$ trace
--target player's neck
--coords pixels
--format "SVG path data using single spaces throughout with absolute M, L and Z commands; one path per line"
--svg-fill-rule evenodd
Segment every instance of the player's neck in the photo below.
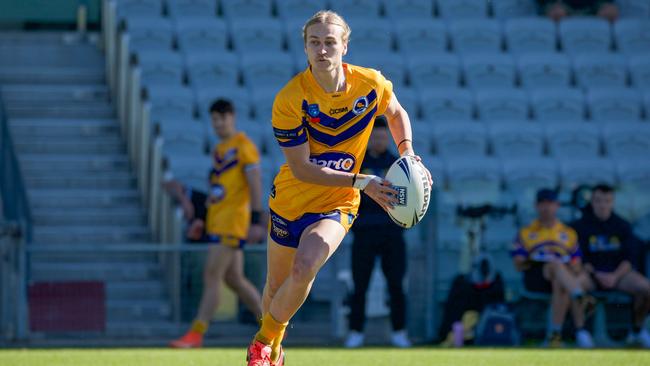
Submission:
M 221 142 L 225 142 L 229 140 L 234 137 L 237 133 L 237 131 L 233 129 L 233 130 L 226 132 L 218 136 Z
M 346 81 L 345 72 L 342 65 L 337 68 L 332 70 L 324 71 L 316 71 L 312 68 L 312 73 L 316 81 L 326 93 L 331 93 L 343 91 L 346 89 Z
M 556 221 L 556 218 L 546 219 L 539 218 L 538 220 L 541 226 L 547 228 L 551 228 L 555 225 Z

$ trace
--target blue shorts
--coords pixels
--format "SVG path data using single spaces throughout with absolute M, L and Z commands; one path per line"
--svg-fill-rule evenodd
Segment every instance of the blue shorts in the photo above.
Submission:
M 207 234 L 206 237 L 207 242 L 211 244 L 219 244 L 227 246 L 232 248 L 236 248 L 243 249 L 243 248 L 247 240 L 233 236 L 227 235 Z
M 292 221 L 286 219 L 277 214 L 272 210 L 270 210 L 270 236 L 272 240 L 281 245 L 293 248 L 297 248 L 299 245 L 300 238 L 305 229 L 310 225 L 324 219 L 329 219 L 340 223 L 348 232 L 355 218 L 355 214 L 347 213 L 343 213 L 337 210 L 324 213 L 306 213 L 296 220 Z

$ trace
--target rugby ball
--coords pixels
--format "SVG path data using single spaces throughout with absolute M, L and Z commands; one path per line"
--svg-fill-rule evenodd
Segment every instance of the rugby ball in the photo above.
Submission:
M 391 209 L 387 210 L 388 216 L 398 225 L 404 228 L 409 228 L 415 225 L 420 221 L 427 211 L 430 199 L 430 187 L 428 183 L 428 178 L 424 166 L 412 156 L 403 156 L 398 159 L 392 164 L 387 173 L 385 179 L 389 181 L 397 192 L 398 203 Z

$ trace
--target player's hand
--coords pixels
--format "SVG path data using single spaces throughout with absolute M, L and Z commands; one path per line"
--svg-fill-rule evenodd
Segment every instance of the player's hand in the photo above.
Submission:
M 207 198 L 205 203 L 206 207 L 208 207 L 219 202 L 219 198 L 212 194 L 209 194 Z
M 202 238 L 204 231 L 204 221 L 200 219 L 195 219 L 190 222 L 190 223 L 187 229 L 186 235 L 188 239 L 195 240 L 199 240 Z
M 181 206 L 183 211 L 184 219 L 189 220 L 193 219 L 195 215 L 195 211 L 194 207 L 190 201 L 186 200 L 182 200 L 181 202 Z
M 421 157 L 418 155 L 413 155 L 413 156 L 420 164 L 423 169 L 426 173 L 428 180 L 429 187 L 432 187 L 433 183 L 432 177 L 430 172 L 423 163 Z
M 618 279 L 613 273 L 601 272 L 595 272 L 595 276 L 599 283 L 606 289 L 610 289 L 615 287 L 618 281 Z
M 264 225 L 260 224 L 252 224 L 249 229 L 247 238 L 247 242 L 252 243 L 258 243 L 262 241 L 265 237 L 267 233 L 266 227 Z
M 384 179 L 378 180 L 373 180 L 369 182 L 365 189 L 362 191 L 366 194 L 381 206 L 385 210 L 393 209 L 394 205 L 398 203 L 397 196 L 398 192 L 392 188 L 392 184 L 388 181 Z

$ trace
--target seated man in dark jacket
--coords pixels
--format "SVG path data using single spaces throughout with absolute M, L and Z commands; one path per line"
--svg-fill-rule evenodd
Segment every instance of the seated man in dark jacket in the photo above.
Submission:
M 650 310 L 650 281 L 634 269 L 635 259 L 635 253 L 639 246 L 639 242 L 633 233 L 629 223 L 613 212 L 614 202 L 614 193 L 612 187 L 603 184 L 595 186 L 592 192 L 591 204 L 586 207 L 581 219 L 572 224 L 577 233 L 586 269 L 591 276 L 593 288 L 600 290 L 615 290 L 627 293 L 634 297 L 633 312 L 633 328 L 627 341 L 646 348 L 650 348 L 650 334 L 647 329 L 643 328 L 646 316 Z

